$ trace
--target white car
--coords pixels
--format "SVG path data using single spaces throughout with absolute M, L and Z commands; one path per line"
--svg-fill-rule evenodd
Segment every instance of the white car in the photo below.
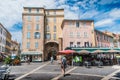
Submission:
M 5 65 L 4 65 L 0 67 L 0 80 L 7 80 L 9 76 L 10 70 L 9 66 Z

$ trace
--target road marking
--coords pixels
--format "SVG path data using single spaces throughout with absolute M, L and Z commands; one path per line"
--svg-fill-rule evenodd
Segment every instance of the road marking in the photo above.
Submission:
M 105 77 L 105 76 L 92 74 L 88 74 L 76 73 L 72 73 L 70 74 L 77 75 L 81 75 L 92 76 L 101 77 Z
M 55 77 L 52 79 L 50 80 L 57 80 L 64 75 L 61 74 L 59 75 L 56 77 Z M 67 71 L 66 74 L 67 74 L 76 69 L 78 67 L 73 67 L 73 68 Z
M 113 77 L 116 73 L 120 72 L 120 69 L 108 75 L 101 79 L 102 80 L 108 80 Z
M 37 68 L 21 76 L 15 79 L 15 80 L 19 80 L 23 78 L 36 71 L 42 68 L 51 62 L 48 62 L 44 64 L 45 65 L 40 66 Z

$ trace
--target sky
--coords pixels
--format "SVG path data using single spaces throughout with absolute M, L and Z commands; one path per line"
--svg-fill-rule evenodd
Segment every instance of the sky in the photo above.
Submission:
M 21 43 L 22 41 L 22 17 L 23 7 L 43 7 L 47 9 L 64 9 L 65 12 L 64 13 L 65 17 L 63 18 L 68 19 L 73 19 L 90 20 L 94 20 L 94 25 L 95 29 L 102 31 L 106 31 L 104 30 L 110 31 L 116 33 L 120 33 L 120 0 L 0 0 L 0 23 L 2 23 L 5 28 L 11 33 L 13 41 L 14 40 L 16 40 Z

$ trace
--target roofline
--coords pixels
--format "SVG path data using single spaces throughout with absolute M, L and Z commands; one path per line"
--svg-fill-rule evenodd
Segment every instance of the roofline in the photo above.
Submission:
M 84 20 L 80 19 L 82 20 L 78 19 L 64 19 L 64 21 L 91 21 L 91 22 L 95 20 Z
M 113 38 L 114 37 L 103 32 L 96 29 L 93 30 L 96 31 L 108 36 Z
M 19 43 L 17 41 L 11 40 L 11 42 L 16 44 L 19 45 Z
M 3 28 L 4 28 L 7 33 L 11 36 L 12 36 L 10 32 L 0 23 L 0 24 L 2 27 Z
M 36 9 L 44 9 L 44 7 L 22 7 L 25 9 L 31 9 L 29 8 Z
M 64 19 L 62 23 L 61 28 L 63 28 L 63 26 L 64 22 L 71 21 L 85 21 L 94 22 L 94 20 L 85 20 L 73 19 L 74 20 L 70 19 Z
M 31 9 L 29 8 L 34 9 L 40 9 L 51 10 L 65 10 L 63 9 L 46 9 L 43 7 L 22 7 L 25 9 Z
M 47 10 L 65 10 L 63 9 L 44 9 Z

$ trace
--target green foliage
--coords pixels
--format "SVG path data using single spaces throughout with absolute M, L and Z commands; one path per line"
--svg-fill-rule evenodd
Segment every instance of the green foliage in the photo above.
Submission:
M 20 63 L 20 57 L 18 56 L 15 57 L 15 59 L 11 59 L 11 56 L 9 56 L 4 59 L 4 63 L 7 64 L 12 65 L 10 64 L 15 65 L 21 64 Z
M 11 60 L 10 56 L 9 56 L 5 58 L 4 61 L 5 64 L 11 64 L 12 60 Z

